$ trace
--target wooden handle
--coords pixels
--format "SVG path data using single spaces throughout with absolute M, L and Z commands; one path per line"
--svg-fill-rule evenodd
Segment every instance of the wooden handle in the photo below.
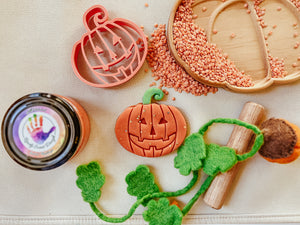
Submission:
M 203 199 L 205 203 L 215 209 L 219 209 L 222 207 L 229 189 L 238 171 L 238 164 L 227 172 L 217 175 L 206 192 Z M 253 132 L 250 130 L 240 126 L 235 126 L 227 144 L 228 147 L 235 149 L 238 154 L 242 154 L 246 152 L 253 136 Z M 264 107 L 256 103 L 252 102 L 247 102 L 244 106 L 240 115 L 239 119 L 245 122 L 257 125 L 261 122 L 264 116 Z

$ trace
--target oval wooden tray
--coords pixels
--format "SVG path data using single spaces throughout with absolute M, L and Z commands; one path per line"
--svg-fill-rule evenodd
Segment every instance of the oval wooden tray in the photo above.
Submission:
M 237 92 L 255 92 L 266 88 L 274 84 L 286 84 L 294 81 L 300 78 L 300 64 L 299 60 L 300 54 L 300 48 L 294 48 L 295 44 L 299 43 L 300 39 L 297 34 L 300 33 L 300 13 L 297 9 L 294 4 L 287 0 L 269 0 L 268 3 L 262 2 L 260 6 L 266 8 L 266 13 L 263 18 L 269 24 L 266 28 L 262 28 L 258 22 L 258 18 L 253 1 L 241 0 L 229 0 L 225 2 L 218 0 L 196 0 L 192 5 L 193 12 L 196 16 L 194 23 L 205 30 L 208 42 L 218 44 L 216 45 L 229 55 L 229 59 L 234 62 L 237 68 L 241 71 L 245 71 L 245 74 L 251 77 L 254 85 L 250 87 L 239 87 L 231 84 L 226 81 L 222 82 L 218 82 L 210 80 L 203 75 L 192 72 L 190 65 L 180 57 L 174 44 L 173 27 L 176 11 L 183 0 L 177 0 L 171 12 L 168 23 L 167 34 L 169 49 L 178 63 L 195 79 L 205 84 L 218 87 L 222 87 Z M 272 77 L 269 54 L 283 59 L 285 63 L 286 76 L 282 78 L 276 78 Z M 237 35 L 235 38 L 229 37 L 233 31 Z M 216 35 L 215 29 L 218 31 Z

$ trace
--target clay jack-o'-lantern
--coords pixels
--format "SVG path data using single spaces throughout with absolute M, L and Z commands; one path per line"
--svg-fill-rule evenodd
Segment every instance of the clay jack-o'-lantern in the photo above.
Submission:
M 121 84 L 132 78 L 138 71 L 141 67 L 146 57 L 147 51 L 147 42 L 146 37 L 141 29 L 137 25 L 130 21 L 122 18 L 116 18 L 112 20 L 108 20 L 108 14 L 105 8 L 100 5 L 96 5 L 87 10 L 84 16 L 83 22 L 87 31 L 78 42 L 74 44 L 72 55 L 72 66 L 75 73 L 80 80 L 94 87 L 109 87 Z
M 158 157 L 170 153 L 179 147 L 184 140 L 186 133 L 186 122 L 182 114 L 176 107 L 163 104 L 151 103 L 152 97 L 157 100 L 161 100 L 164 94 L 159 88 L 149 88 L 146 92 L 143 98 L 143 103 L 128 107 L 117 119 L 115 127 L 115 134 L 120 144 L 128 151 L 140 156 L 151 157 Z

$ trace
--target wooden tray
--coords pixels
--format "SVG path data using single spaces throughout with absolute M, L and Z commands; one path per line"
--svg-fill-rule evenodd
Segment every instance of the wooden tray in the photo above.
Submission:
M 258 22 L 258 17 L 255 10 L 253 1 L 239 0 L 231 0 L 224 2 L 220 0 L 197 0 L 192 4 L 192 9 L 197 18 L 194 19 L 195 24 L 204 29 L 207 35 L 208 42 L 214 43 L 225 52 L 228 54 L 230 60 L 232 60 L 240 71 L 245 71 L 245 74 L 250 76 L 254 84 L 252 87 L 238 87 L 230 84 L 226 81 L 220 82 L 209 80 L 201 74 L 199 75 L 192 71 L 189 65 L 179 55 L 173 41 L 173 26 L 175 14 L 182 1 L 178 0 L 175 4 L 172 10 L 169 18 L 167 35 L 169 48 L 174 57 L 177 61 L 192 77 L 201 82 L 212 86 L 223 87 L 236 92 L 252 92 L 261 90 L 266 88 L 273 84 L 284 84 L 292 82 L 300 78 L 300 63 L 298 58 L 300 55 L 300 47 L 296 48 L 294 47 L 300 38 L 296 35 L 300 32 L 300 13 L 294 5 L 289 0 L 272 0 L 261 2 L 260 7 L 266 9 L 266 13 L 263 18 L 268 26 L 263 29 Z M 286 76 L 282 78 L 273 78 L 268 55 L 270 53 L 274 57 L 282 58 L 285 63 Z M 237 36 L 234 38 L 230 37 L 233 32 Z M 215 29 L 218 33 L 214 34 Z M 247 9 L 244 4 L 247 4 Z

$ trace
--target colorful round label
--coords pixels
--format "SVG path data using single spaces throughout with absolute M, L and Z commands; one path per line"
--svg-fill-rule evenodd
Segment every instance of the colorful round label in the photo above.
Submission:
M 21 112 L 16 118 L 13 125 L 13 138 L 16 145 L 21 152 L 30 157 L 35 158 L 45 158 L 50 156 L 56 153 L 60 149 L 64 142 L 66 133 L 66 128 L 64 123 L 62 119 L 58 113 L 52 109 L 48 107 L 44 106 L 34 106 L 26 109 Z

